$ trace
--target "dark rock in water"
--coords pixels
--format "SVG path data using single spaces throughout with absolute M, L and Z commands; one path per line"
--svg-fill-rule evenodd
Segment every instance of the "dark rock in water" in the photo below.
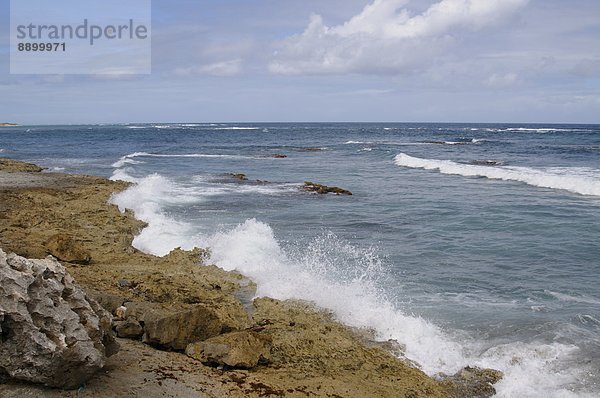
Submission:
M 470 163 L 474 165 L 489 166 L 498 166 L 503 164 L 503 162 L 502 161 L 492 160 L 474 160 L 470 162 Z
M 275 154 L 270 157 L 277 158 L 287 158 L 288 156 L 284 154 Z
M 40 172 L 44 169 L 34 164 L 23 162 L 5 158 L 0 158 L 0 171 L 11 172 Z
M 590 148 L 595 149 L 600 149 L 600 146 L 593 146 Z
M 321 194 L 333 193 L 337 195 L 353 195 L 350 191 L 337 187 L 333 186 L 329 186 L 318 184 L 308 181 L 307 180 L 302 188 L 307 191 L 314 192 Z
M 237 179 L 241 181 L 245 181 L 248 180 L 248 179 L 244 173 L 228 173 L 227 175 L 235 179 Z
M 40 260 L 31 260 L 12 254 L 6 254 L 0 249 L 0 373 L 15 379 L 61 388 L 74 389 L 88 381 L 104 364 L 107 357 L 117 352 L 118 346 L 111 331 L 111 316 L 94 300 L 86 296 L 64 267 L 52 257 Z
M 492 386 L 503 378 L 503 373 L 497 370 L 491 369 L 485 369 L 477 367 L 471 367 L 467 366 L 452 376 L 448 376 L 444 374 L 438 374 L 437 376 L 448 390 L 453 392 L 453 396 L 461 397 L 482 398 L 487 398 L 495 395 L 497 390 Z
M 77 242 L 70 236 L 63 234 L 56 234 L 51 237 L 45 245 L 48 253 L 57 258 L 58 260 L 76 264 L 81 264 L 85 265 L 89 264 L 91 260 L 91 256 L 89 252 L 83 248 L 81 244 Z
M 260 363 L 266 363 L 270 360 L 271 340 L 270 336 L 253 331 L 247 330 L 245 331 L 229 333 L 214 337 L 202 342 L 194 343 L 187 346 L 186 350 L 186 354 L 191 357 L 199 360 L 203 363 L 212 366 L 224 366 L 232 368 L 245 369 L 251 369 L 255 367 Z

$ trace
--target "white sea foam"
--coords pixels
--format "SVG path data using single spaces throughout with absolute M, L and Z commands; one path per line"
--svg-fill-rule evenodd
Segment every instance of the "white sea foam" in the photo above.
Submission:
M 164 255 L 177 246 L 188 250 L 194 246 L 211 247 L 211 261 L 225 269 L 238 270 L 258 283 L 258 295 L 282 299 L 293 298 L 309 300 L 324 308 L 331 309 L 339 320 L 351 326 L 373 329 L 381 340 L 394 339 L 406 345 L 406 356 L 421 364 L 424 371 L 432 375 L 441 371 L 450 374 L 467 365 L 497 368 L 505 372 L 505 378 L 497 385 L 498 397 L 566 397 L 585 396 L 569 392 L 569 386 L 577 381 L 579 369 L 562 366 L 577 351 L 577 347 L 556 343 L 516 343 L 490 345 L 467 338 L 452 337 L 439 327 L 422 318 L 405 314 L 396 308 L 381 289 L 382 264 L 373 248 L 358 248 L 330 234 L 325 233 L 291 248 L 282 246 L 269 225 L 254 219 L 247 220 L 234 228 L 215 233 L 201 234 L 197 226 L 175 219 L 164 211 L 165 205 L 179 203 L 183 204 L 202 200 L 214 193 L 181 186 L 162 176 L 154 174 L 140 179 L 128 177 L 137 184 L 111 197 L 111 203 L 117 204 L 121 210 L 128 208 L 149 225 L 134 239 L 134 246 L 143 251 L 158 255 Z M 126 169 L 118 169 L 120 173 L 126 174 Z M 201 179 L 197 183 L 204 184 L 207 180 Z
M 595 298 L 583 295 L 578 296 L 562 293 L 552 291 L 548 290 L 545 290 L 545 294 L 546 293 L 552 296 L 561 301 L 585 303 L 589 304 L 600 305 L 600 300 Z
M 134 158 L 141 157 L 168 158 L 213 158 L 217 159 L 221 158 L 230 159 L 272 159 L 267 157 L 221 154 L 206 154 L 202 153 L 180 154 L 159 154 L 143 152 L 135 152 L 130 154 L 129 154 L 122 157 L 116 162 L 112 164 L 112 167 L 120 168 L 128 164 L 135 164 L 141 163 L 143 162 L 135 161 Z
M 255 127 L 243 127 L 234 126 L 230 127 L 222 127 L 214 128 L 214 130 L 258 130 L 261 128 Z
M 523 182 L 530 185 L 539 187 L 565 190 L 584 195 L 600 196 L 600 170 L 580 167 L 560 168 L 556 167 L 540 169 L 512 166 L 500 166 L 496 167 L 462 164 L 447 160 L 426 159 L 414 157 L 401 153 L 395 157 L 395 163 L 399 166 L 414 168 L 421 168 L 429 170 L 437 170 L 443 174 L 483 177 L 502 180 Z

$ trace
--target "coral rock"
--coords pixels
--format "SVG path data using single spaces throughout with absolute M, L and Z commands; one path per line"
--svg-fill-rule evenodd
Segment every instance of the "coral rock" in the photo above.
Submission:
M 205 341 L 191 344 L 186 347 L 186 354 L 191 357 L 197 359 L 206 364 L 214 366 L 224 366 L 233 368 L 248 369 L 254 368 L 261 362 L 268 362 L 270 357 L 271 341 L 270 336 L 248 330 L 246 331 L 236 332 L 225 334 L 211 338 Z
M 16 379 L 63 388 L 76 388 L 85 382 L 104 366 L 106 357 L 116 352 L 118 348 L 111 330 L 111 316 L 95 301 L 87 297 L 62 265 L 51 257 L 41 260 L 29 260 L 14 254 L 6 254 L 0 249 L 0 373 Z

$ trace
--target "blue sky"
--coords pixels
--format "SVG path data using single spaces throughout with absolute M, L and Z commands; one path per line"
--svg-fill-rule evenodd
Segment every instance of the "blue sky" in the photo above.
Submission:
M 152 0 L 152 75 L 9 75 L 9 1 L 0 0 L 0 121 L 12 121 L 23 124 L 222 121 L 376 121 L 600 123 L 600 0 L 213 0 Z

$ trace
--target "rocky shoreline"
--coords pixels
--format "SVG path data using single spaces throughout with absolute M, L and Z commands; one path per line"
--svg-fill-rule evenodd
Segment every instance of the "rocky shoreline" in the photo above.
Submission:
M 106 359 L 106 366 L 76 390 L 66 391 L 9 379 L 0 385 L 0 397 L 125 396 L 218 397 L 486 397 L 495 394 L 492 384 L 500 379 L 500 373 L 489 369 L 466 368 L 453 376 L 429 377 L 401 355 L 401 345 L 396 342 L 375 343 L 369 331 L 355 330 L 336 322 L 331 314 L 306 302 L 254 298 L 255 284 L 239 273 L 225 271 L 215 266 L 203 264 L 204 249 L 185 251 L 177 249 L 162 258 L 140 252 L 131 246 L 132 239 L 145 226 L 128 212 L 123 214 L 107 202 L 111 195 L 128 187 L 127 183 L 89 176 L 41 172 L 35 165 L 0 159 L 0 250 L 30 259 L 42 259 L 50 254 L 59 260 L 92 302 L 97 302 L 112 315 L 112 329 L 121 348 L 119 352 Z M 7 310 L 0 307 L 0 319 Z

